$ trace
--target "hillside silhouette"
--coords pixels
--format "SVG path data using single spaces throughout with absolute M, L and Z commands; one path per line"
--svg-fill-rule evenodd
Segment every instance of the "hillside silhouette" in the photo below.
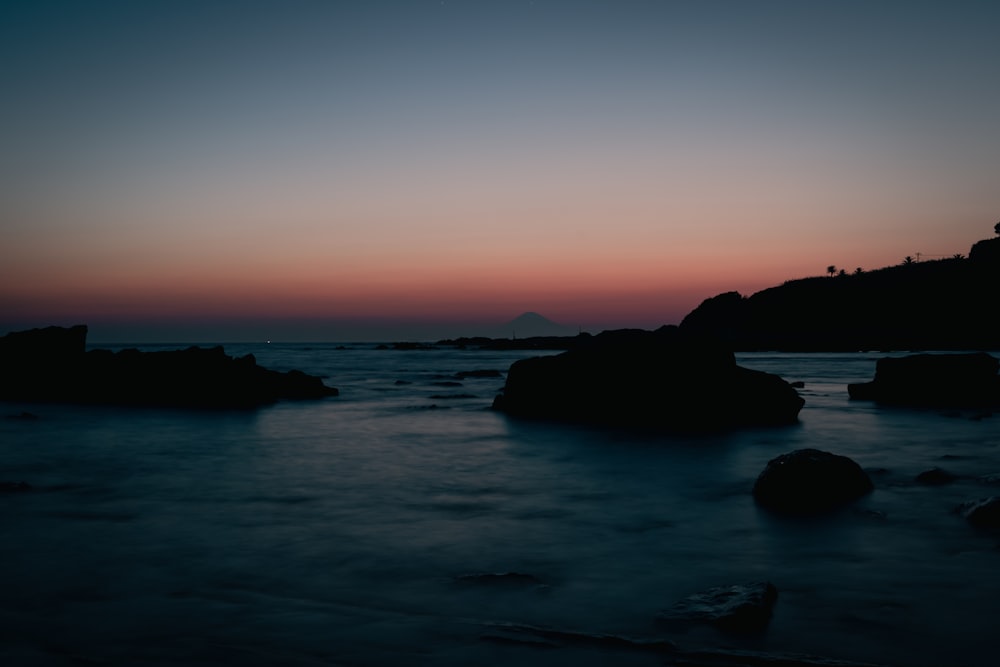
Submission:
M 735 350 L 822 351 L 886 350 L 1000 350 L 1000 323 L 995 312 L 1000 284 L 1000 237 L 976 242 L 967 256 L 919 262 L 909 258 L 902 264 L 865 272 L 837 274 L 831 266 L 828 276 L 792 280 L 746 297 L 734 291 L 708 298 L 684 318 L 680 327 L 689 333 L 713 338 Z

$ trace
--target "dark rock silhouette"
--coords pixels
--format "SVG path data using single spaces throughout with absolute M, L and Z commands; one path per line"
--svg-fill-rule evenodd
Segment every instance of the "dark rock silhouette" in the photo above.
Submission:
M 822 513 L 836 509 L 865 495 L 873 490 L 874 486 L 867 474 L 850 458 L 814 449 L 801 449 L 771 459 L 756 481 L 753 488 L 753 496 L 759 505 L 776 512 L 791 515 L 809 515 Z
M 37 421 L 39 418 L 39 416 L 33 413 L 26 411 L 19 412 L 21 413 L 7 415 L 6 418 L 11 420 L 28 421 Z
M 996 529 L 1000 529 L 1000 497 L 993 496 L 964 504 L 958 509 L 970 524 L 981 528 Z
M 851 399 L 870 400 L 888 404 L 930 407 L 988 407 L 1000 405 L 1000 360 L 988 354 L 987 353 L 921 354 L 895 358 L 882 358 L 877 361 L 874 379 L 870 382 L 848 384 L 848 391 Z
M 838 351 L 875 350 L 979 350 L 1000 349 L 1000 319 L 995 316 L 996 287 L 1000 282 L 1000 238 L 977 242 L 966 259 L 959 257 L 929 261 L 913 261 L 897 266 L 848 274 L 793 280 L 746 297 L 732 291 L 707 299 L 684 318 L 680 326 L 691 334 L 715 338 L 736 350 Z
M 794 423 L 804 401 L 790 385 L 778 376 L 736 366 L 733 353 L 718 346 L 687 335 L 675 327 L 667 326 L 654 331 L 626 330 L 606 331 L 559 355 L 521 359 L 510 366 L 502 394 L 495 399 L 493 407 L 510 415 L 594 423 L 651 427 L 688 431 L 712 431 L 744 426 Z
M 12 333 L 0 338 L 0 365 L 6 370 L 0 379 L 0 399 L 133 406 L 165 406 L 211 408 L 251 408 L 284 399 L 309 399 L 337 395 L 337 390 L 324 385 L 321 379 L 299 371 L 279 372 L 259 367 L 252 355 L 236 358 L 226 355 L 222 347 L 204 348 L 192 347 L 185 350 L 146 352 L 131 349 L 114 352 L 107 350 L 85 351 L 87 328 L 81 325 L 66 329 L 55 327 Z
M 708 623 L 727 631 L 741 633 L 753 633 L 762 631 L 769 623 L 778 594 L 777 588 L 771 582 L 762 581 L 744 584 L 714 588 L 689 596 L 658 615 L 657 620 L 662 624 L 701 622 Z
M 0 481 L 0 493 L 19 493 L 31 491 L 32 487 L 27 483 L 22 481 L 16 482 L 12 482 Z
M 914 480 L 919 484 L 927 486 L 940 486 L 952 483 L 958 479 L 958 476 L 938 467 L 936 467 L 919 473 Z
M 995 264 L 1000 262 L 1000 238 L 993 238 L 979 241 L 972 246 L 969 253 L 969 259 L 974 262 Z

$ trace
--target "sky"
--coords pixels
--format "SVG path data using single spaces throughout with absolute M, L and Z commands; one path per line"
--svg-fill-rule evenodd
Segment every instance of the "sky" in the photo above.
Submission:
M 993 2 L 555 1 L 164 1 L 134 2 L 34 0 L 2 3 L 0 22 L 0 330 L 86 323 L 94 340 L 324 340 L 432 338 L 470 334 L 529 310 L 583 330 L 675 324 L 707 297 L 733 289 L 748 294 L 790 279 L 825 274 L 827 266 L 873 269 L 918 257 L 965 255 L 974 241 L 992 236 L 1000 211 L 1000 4 Z

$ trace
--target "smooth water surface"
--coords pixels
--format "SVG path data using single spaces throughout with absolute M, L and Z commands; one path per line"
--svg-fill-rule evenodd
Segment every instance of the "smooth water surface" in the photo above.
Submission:
M 877 354 L 747 354 L 739 363 L 805 382 L 805 405 L 798 425 L 697 438 L 512 420 L 488 410 L 503 378 L 456 378 L 458 371 L 499 369 L 530 353 L 451 350 L 375 350 L 372 345 L 227 345 L 229 354 L 254 353 L 262 366 L 321 374 L 342 396 L 320 401 L 286 402 L 255 411 L 211 412 L 0 404 L 3 416 L 29 411 L 39 419 L 0 419 L 0 481 L 30 483 L 32 491 L 0 493 L 0 573 L 0 663 L 16 665 L 346 665 L 663 664 L 661 655 L 584 647 L 547 648 L 494 641 L 497 624 L 510 623 L 643 638 L 667 636 L 684 648 L 721 647 L 804 653 L 914 667 L 997 664 L 993 636 L 1000 599 L 998 535 L 975 530 L 953 511 L 958 504 L 1000 492 L 1000 417 L 973 413 L 889 409 L 847 399 L 846 383 L 871 379 Z M 877 491 L 840 514 L 807 521 L 776 518 L 755 507 L 750 492 L 754 480 L 770 458 L 806 446 L 851 456 L 871 474 Z M 762 636 L 734 637 L 708 627 L 662 628 L 655 613 L 705 588 L 763 579 L 774 582 L 780 593 L 772 623 Z M 913 477 L 937 465 L 962 477 L 948 486 L 918 486 Z M 463 575 L 510 572 L 531 576 L 509 580 L 469 579 Z

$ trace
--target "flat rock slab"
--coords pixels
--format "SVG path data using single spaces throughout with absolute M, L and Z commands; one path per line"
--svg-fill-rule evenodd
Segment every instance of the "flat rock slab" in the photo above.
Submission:
M 712 588 L 685 598 L 658 615 L 657 620 L 662 623 L 709 623 L 727 631 L 742 632 L 758 632 L 764 629 L 770 621 L 778 595 L 777 589 L 772 583 L 764 581 Z

